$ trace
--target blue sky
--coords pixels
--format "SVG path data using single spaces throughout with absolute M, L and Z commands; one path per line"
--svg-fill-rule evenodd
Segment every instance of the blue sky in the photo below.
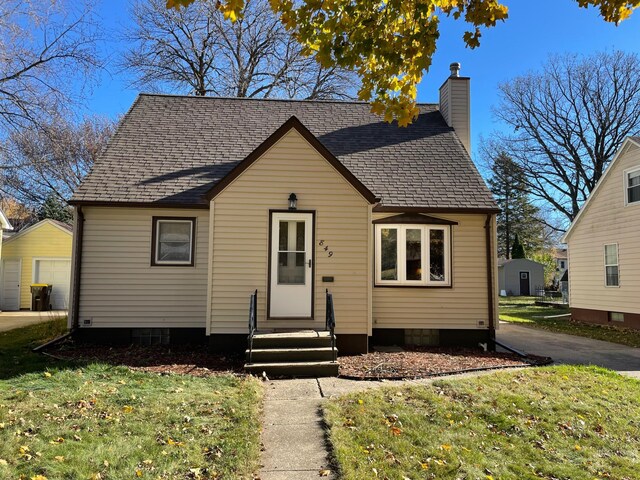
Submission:
M 585 54 L 615 48 L 640 54 L 640 10 L 635 13 L 618 27 L 603 21 L 594 9 L 580 9 L 575 0 L 502 0 L 510 7 L 509 20 L 485 31 L 478 49 L 472 50 L 465 48 L 462 38 L 466 26 L 464 22 L 443 18 L 441 24 L 441 34 L 432 67 L 418 88 L 418 101 L 436 103 L 438 87 L 449 74 L 449 64 L 455 60 L 462 64 L 461 74 L 471 77 L 472 111 L 472 140 L 474 151 L 477 147 L 480 136 L 486 136 L 502 126 L 493 121 L 491 110 L 498 100 L 497 89 L 499 83 L 540 67 L 550 54 L 567 52 Z M 108 38 L 106 49 L 110 56 L 110 62 L 89 95 L 86 104 L 87 113 L 114 117 L 125 112 L 139 93 L 129 86 L 129 79 L 114 66 L 118 57 L 126 48 L 126 44 L 118 39 L 119 33 L 129 22 L 127 0 L 101 0 L 98 13 L 102 18 Z

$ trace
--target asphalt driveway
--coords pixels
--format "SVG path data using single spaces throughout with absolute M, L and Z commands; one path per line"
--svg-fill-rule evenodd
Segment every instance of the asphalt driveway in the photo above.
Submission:
M 531 354 L 552 357 L 556 363 L 597 365 L 640 379 L 640 349 L 603 341 L 577 336 L 551 332 L 540 329 L 501 322 L 496 335 L 497 340 L 518 350 Z
M 18 328 L 45 322 L 56 318 L 67 317 L 67 311 L 53 311 L 43 312 L 21 311 L 16 311 L 14 312 L 0 312 L 0 332 L 4 332 Z

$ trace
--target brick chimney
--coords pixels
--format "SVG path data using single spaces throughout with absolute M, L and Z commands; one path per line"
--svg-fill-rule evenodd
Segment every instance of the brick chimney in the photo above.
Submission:
M 450 67 L 451 73 L 439 89 L 439 105 L 440 111 L 447 124 L 454 129 L 457 135 L 467 150 L 471 155 L 470 130 L 470 77 L 460 77 L 460 63 L 451 63 Z

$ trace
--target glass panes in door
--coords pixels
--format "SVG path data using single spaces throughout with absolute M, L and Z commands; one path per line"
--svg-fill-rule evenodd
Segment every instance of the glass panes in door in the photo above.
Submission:
M 306 242 L 305 235 L 305 221 L 280 220 L 278 223 L 278 260 L 277 283 L 285 285 L 304 285 L 306 281 L 306 255 L 305 246 Z

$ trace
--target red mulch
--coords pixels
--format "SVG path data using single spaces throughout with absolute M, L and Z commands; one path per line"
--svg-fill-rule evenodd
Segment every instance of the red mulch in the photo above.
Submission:
M 134 370 L 164 374 L 170 373 L 177 374 L 187 374 L 202 377 L 229 374 L 243 374 L 244 358 L 240 355 L 228 355 L 209 352 L 206 345 L 152 346 L 106 346 L 82 344 L 75 344 L 70 341 L 50 348 L 47 353 L 63 359 L 83 362 L 98 362 L 126 366 Z
M 477 349 L 473 349 L 438 347 L 419 347 L 404 347 L 408 351 L 398 352 L 372 352 L 364 355 L 340 357 L 340 376 L 361 379 L 412 379 L 421 378 L 468 370 L 511 367 L 520 367 L 547 363 L 548 359 L 541 357 L 528 357 L 524 359 L 515 354 L 509 353 L 487 352 Z

